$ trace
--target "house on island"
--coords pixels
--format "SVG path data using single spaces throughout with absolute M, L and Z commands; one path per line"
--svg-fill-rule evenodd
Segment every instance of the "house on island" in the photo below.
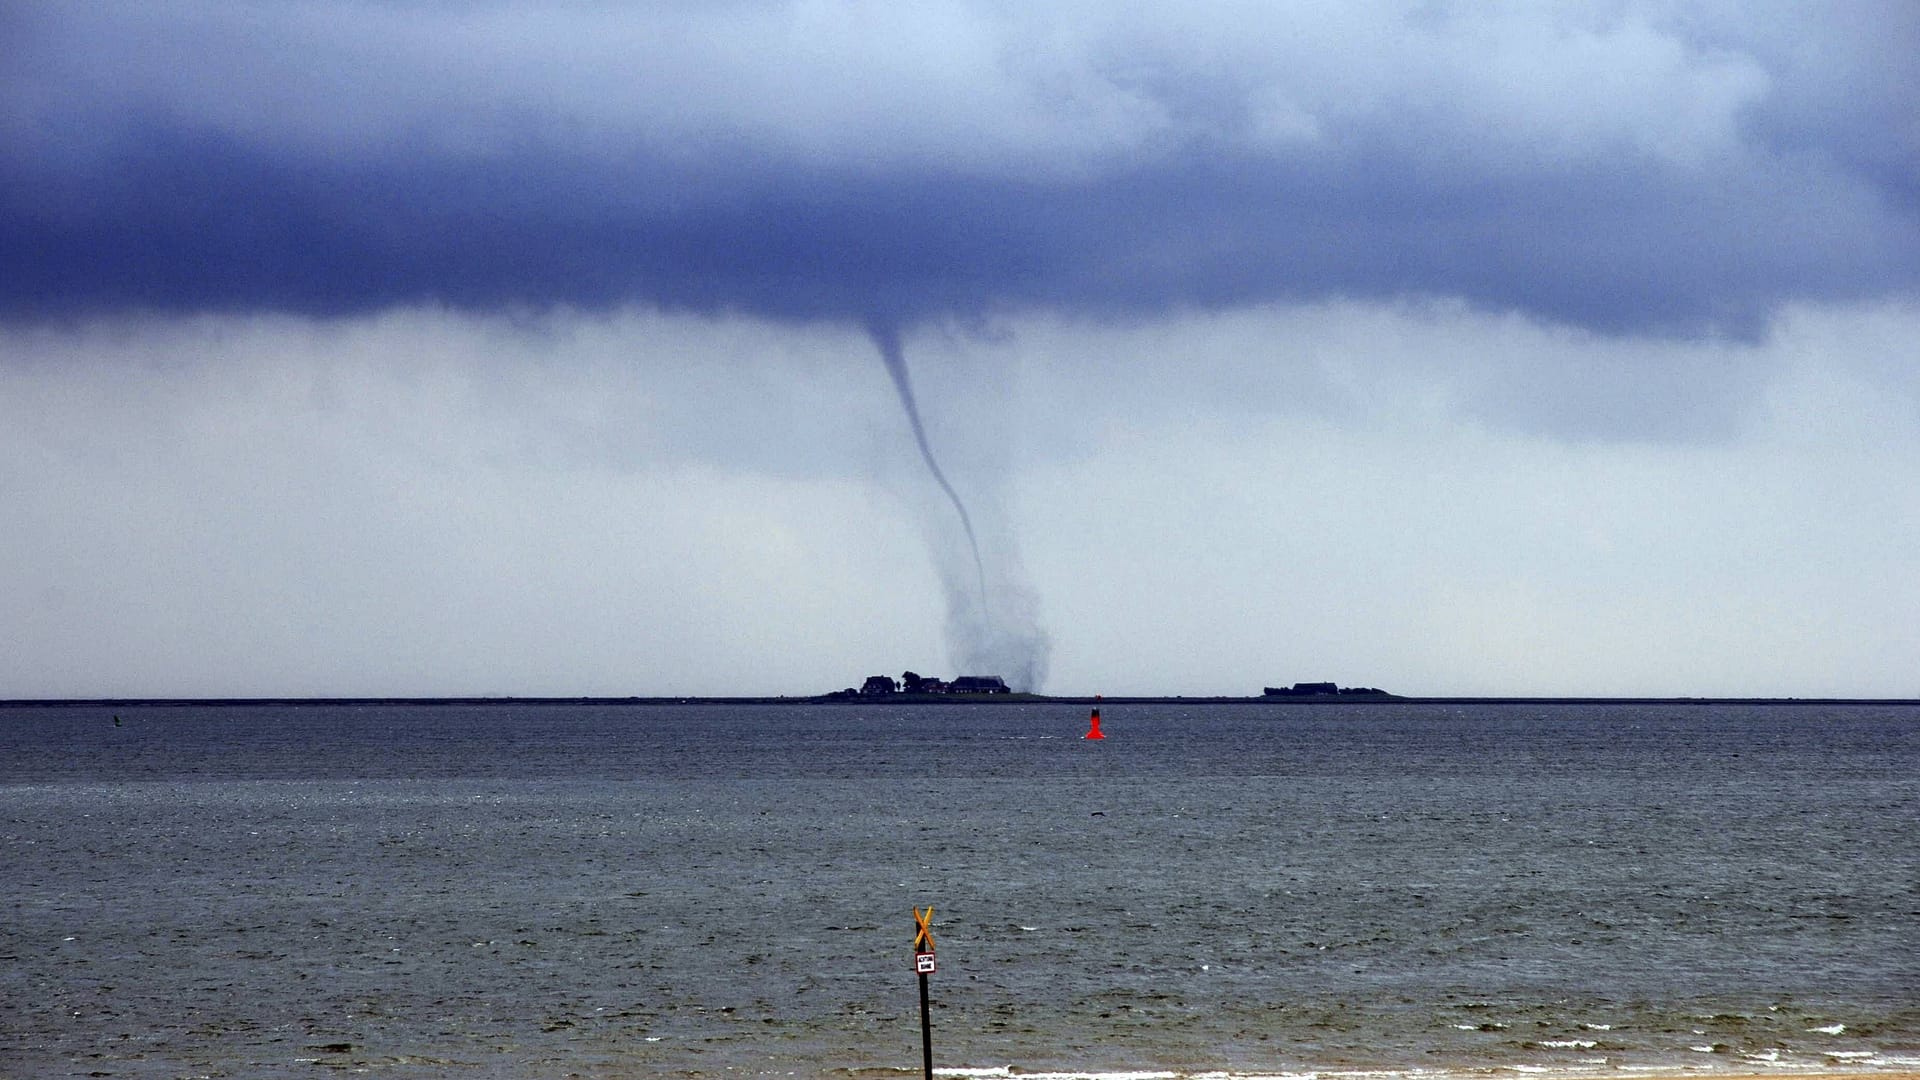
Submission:
M 1335 682 L 1298 682 L 1287 688 L 1264 687 L 1264 696 L 1289 696 L 1327 694 L 1336 694 L 1340 690 Z
M 909 669 L 901 676 L 901 685 L 904 692 L 912 694 L 941 694 L 950 692 L 950 687 L 948 683 L 936 677 L 924 677 Z
M 1012 692 L 1001 676 L 992 676 L 956 676 L 948 686 L 946 692 L 950 694 L 1006 694 Z
M 891 677 L 884 675 L 874 675 L 866 678 L 858 693 L 863 696 L 874 696 L 889 695 L 895 693 L 899 690 L 899 686 Z

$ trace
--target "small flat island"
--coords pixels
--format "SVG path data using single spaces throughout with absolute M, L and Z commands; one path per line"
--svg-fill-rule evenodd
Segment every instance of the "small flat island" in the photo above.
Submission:
M 1333 682 L 1296 682 L 1290 687 L 1264 687 L 1262 696 L 1269 698 L 1291 698 L 1362 697 L 1378 699 L 1388 699 L 1396 697 L 1381 689 L 1369 687 L 1342 687 Z

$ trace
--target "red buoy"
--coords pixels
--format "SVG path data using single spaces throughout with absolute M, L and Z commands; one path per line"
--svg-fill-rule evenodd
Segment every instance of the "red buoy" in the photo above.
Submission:
M 1100 711 L 1097 706 L 1092 709 L 1090 719 L 1090 729 L 1083 738 L 1089 739 L 1104 739 L 1104 735 L 1101 730 L 1100 723 Z

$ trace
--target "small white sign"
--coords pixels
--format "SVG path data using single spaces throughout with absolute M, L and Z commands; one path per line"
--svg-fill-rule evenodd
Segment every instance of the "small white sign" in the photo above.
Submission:
M 930 974 L 936 972 L 936 966 L 935 953 L 916 953 L 916 971 L 921 974 Z

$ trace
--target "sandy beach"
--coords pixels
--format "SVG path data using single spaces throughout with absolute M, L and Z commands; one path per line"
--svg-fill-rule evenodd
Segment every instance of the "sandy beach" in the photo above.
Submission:
M 1614 1080 L 1671 1080 L 1675 1077 L 1698 1077 L 1710 1080 L 1778 1080 L 1788 1076 L 1824 1080 L 1920 1080 L 1920 1070 L 1905 1067 L 1867 1071 L 1853 1066 L 1841 1071 L 1801 1067 L 1782 1068 L 1767 1072 L 1721 1072 L 1710 1067 L 1680 1066 L 1612 1071 L 1596 1068 L 1584 1070 L 1524 1069 L 1492 1065 L 1481 1068 L 1455 1068 L 1436 1070 L 1359 1070 L 1205 1071 L 1189 1073 L 1156 1069 L 1063 1071 L 1008 1068 L 936 1067 L 934 1077 L 952 1080 L 1172 1080 L 1388 1080 L 1414 1077 L 1431 1080 L 1516 1074 L 1546 1080 L 1592 1080 L 1595 1076 Z M 903 1067 L 888 1071 L 918 1075 L 919 1070 Z
M 1526 1071 L 1524 1075 L 1541 1077 L 1545 1080 L 1570 1080 L 1574 1078 L 1604 1076 L 1617 1080 L 1667 1080 L 1677 1076 L 1709 1078 L 1713 1080 L 1779 1080 L 1787 1076 L 1813 1078 L 1817 1080 L 1920 1080 L 1920 1070 L 1905 1067 L 1883 1070 L 1863 1070 L 1852 1066 L 1842 1071 L 1831 1071 L 1817 1068 L 1787 1067 L 1767 1072 L 1719 1072 L 1710 1068 L 1676 1066 L 1663 1069 L 1628 1069 L 1617 1072 L 1593 1071 Z M 1484 1070 L 1487 1075 L 1513 1072 L 1510 1068 L 1490 1067 Z M 1324 1080 L 1330 1075 L 1321 1073 Z

